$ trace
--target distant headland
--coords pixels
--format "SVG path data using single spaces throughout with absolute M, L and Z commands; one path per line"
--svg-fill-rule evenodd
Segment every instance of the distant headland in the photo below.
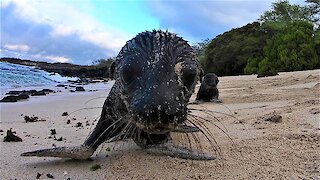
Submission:
M 62 76 L 74 77 L 85 78 L 108 78 L 109 76 L 109 65 L 112 63 L 107 60 L 103 63 L 101 63 L 101 61 L 96 65 L 84 66 L 86 65 L 79 65 L 68 63 L 52 63 L 36 61 L 19 59 L 20 58 L 9 58 L 5 57 L 0 59 L 0 62 L 5 62 L 27 66 L 32 66 L 45 71 L 52 73 L 57 73 L 61 75 Z

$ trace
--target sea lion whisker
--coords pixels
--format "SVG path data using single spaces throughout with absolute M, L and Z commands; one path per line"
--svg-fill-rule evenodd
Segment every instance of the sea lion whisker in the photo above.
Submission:
M 132 124 L 134 123 L 130 122 L 128 123 L 122 128 L 120 134 L 116 137 L 118 137 L 116 140 L 116 142 L 119 142 L 120 140 L 125 140 L 127 139 L 127 135 L 130 134 L 131 128 L 135 126 Z M 125 141 L 123 141 L 121 144 L 121 148 L 122 150 L 125 144 Z
M 194 119 L 193 120 L 189 119 L 188 120 L 191 124 L 192 122 L 195 127 L 197 124 L 202 128 L 199 128 L 201 133 L 204 135 L 211 146 L 217 153 L 221 160 L 222 159 L 223 161 L 224 157 L 222 151 L 217 141 L 214 137 L 214 136 L 208 128 L 209 127 L 207 127 L 198 121 L 197 117 L 190 117 Z M 222 160 L 222 165 L 225 166 L 224 160 L 223 162 Z M 213 143 L 211 140 L 211 139 L 214 141 Z
M 181 134 L 186 135 L 190 134 L 191 135 L 193 139 L 196 144 L 197 148 L 196 146 L 197 150 L 202 150 L 202 149 L 199 136 L 198 137 L 198 133 L 192 132 L 190 133 L 183 133 Z M 188 126 L 186 122 L 189 122 L 187 121 L 183 123 L 184 125 Z M 192 125 L 195 127 L 198 129 L 200 128 L 196 125 Z M 190 149 L 193 149 L 193 145 L 192 148 L 190 145 Z M 187 137 L 189 137 L 188 135 Z
M 64 119 L 65 121 L 68 117 L 69 118 L 70 115 L 75 113 L 79 111 L 86 110 L 97 109 L 101 109 L 104 107 L 86 107 L 88 108 L 83 108 L 73 111 L 69 113 L 68 114 Z
M 197 133 L 191 133 L 191 135 L 193 138 L 196 145 L 196 147 L 198 151 L 202 151 L 203 150 L 201 142 L 199 137 Z M 200 129 L 197 125 L 196 127 L 199 129 Z
M 94 129 L 95 128 L 91 129 L 89 133 L 86 138 L 88 138 L 90 135 L 94 130 Z M 99 119 L 100 119 L 101 115 L 100 115 L 94 119 L 93 122 L 94 122 Z M 92 127 L 93 123 L 92 125 L 91 123 L 90 128 L 92 128 Z
M 189 149 L 192 149 L 192 143 L 189 136 L 189 133 L 185 133 L 186 136 L 188 141 L 189 147 Z
M 204 108 L 201 112 L 205 113 L 210 116 L 217 120 L 219 122 L 220 122 L 223 127 L 227 130 L 227 129 L 221 121 L 212 114 L 216 111 L 209 110 L 207 107 L 197 104 L 197 105 L 202 107 L 203 108 Z M 233 114 L 231 110 L 226 106 L 222 104 L 218 104 L 221 105 L 228 109 L 231 114 L 223 114 L 233 118 L 233 119 L 237 119 L 235 120 L 240 121 L 239 119 L 232 115 Z M 216 112 L 216 113 L 220 114 L 218 113 L 222 114 L 220 112 Z
M 155 143 L 150 136 L 148 132 L 147 135 L 147 136 L 151 143 L 151 144 L 155 144 Z
M 213 125 L 217 127 L 217 128 L 221 128 L 215 124 L 214 123 L 209 121 L 210 120 L 206 121 L 206 119 L 192 114 L 189 114 L 189 117 L 194 119 L 190 119 L 192 120 L 196 120 L 192 122 L 197 122 L 199 126 L 204 127 L 206 128 L 204 129 L 208 131 L 208 135 L 209 133 L 212 137 L 214 136 L 209 129 L 209 128 L 203 125 L 204 123 L 200 120 L 205 120 L 203 121 L 208 122 Z
M 114 149 L 119 141 L 127 139 L 126 138 L 126 134 L 128 131 L 128 127 L 131 127 L 131 122 L 122 121 L 121 124 L 117 125 L 117 127 L 114 127 L 114 129 L 108 133 L 108 135 L 106 139 L 110 138 L 108 137 L 110 136 L 116 131 L 120 128 L 122 127 L 122 129 L 121 129 L 119 134 L 118 134 L 112 138 L 111 138 L 107 141 L 108 143 L 111 142 L 115 142 L 115 146 L 112 148 Z M 121 143 L 121 145 L 120 149 L 121 148 L 124 146 L 124 142 Z
M 123 139 L 128 139 L 126 138 L 131 137 L 131 135 L 132 131 L 135 127 L 134 123 L 130 122 L 129 121 L 128 126 L 125 130 L 124 133 L 125 131 L 124 137 L 123 135 Z
M 178 139 L 177 139 L 179 144 L 180 142 L 182 146 L 187 147 L 187 142 L 185 137 L 187 136 L 185 135 L 189 133 L 174 133 L 177 135 Z M 185 122 L 182 124 L 187 125 L 187 123 Z
M 91 143 L 89 147 L 93 147 L 99 140 L 102 136 L 104 136 L 106 132 L 112 128 L 116 129 L 120 127 L 124 122 L 125 124 L 125 120 L 124 118 L 125 117 L 121 118 L 114 122 L 100 134 L 92 144 Z M 110 133 L 107 135 L 109 139 L 109 135 L 110 136 L 114 133 L 109 132 Z M 119 122 L 121 122 L 121 125 L 117 125 Z M 118 126 L 116 128 L 112 127 L 116 125 Z M 114 131 L 115 133 L 115 130 Z
M 138 128 L 136 125 L 133 129 L 131 134 L 129 138 L 132 139 L 136 138 L 137 133 L 138 129 Z
M 226 132 L 227 130 L 227 129 L 223 123 L 216 117 L 210 112 L 203 111 L 199 111 L 206 114 L 207 115 L 208 115 L 221 124 L 225 130 Z M 188 113 L 189 115 L 192 113 Z M 194 110 L 193 108 L 192 110 Z
M 138 126 L 137 128 L 137 131 L 135 135 L 135 137 L 139 142 L 140 140 L 141 130 Z
M 233 113 L 229 107 L 223 104 L 219 103 L 216 104 L 222 106 L 225 108 L 230 112 L 230 115 L 234 114 Z M 205 109 L 206 110 L 210 111 L 208 108 L 203 105 L 199 104 L 194 104 L 201 107 Z
M 89 102 L 97 99 L 101 99 L 104 98 L 105 99 L 107 97 L 97 97 L 93 98 L 89 100 L 84 103 L 85 104 L 89 103 Z
M 227 132 L 228 131 L 224 124 L 216 117 L 212 114 L 215 113 L 226 115 L 238 121 L 240 121 L 239 119 L 232 115 L 223 113 L 210 110 L 206 109 L 208 110 L 200 109 L 196 109 L 190 108 L 188 109 L 197 111 L 202 112 L 210 116 L 220 123 L 224 128 Z M 243 123 L 242 125 L 244 126 Z
M 207 130 L 207 127 L 204 126 L 200 123 L 195 120 L 198 120 L 194 117 L 190 117 L 190 118 L 194 118 L 195 121 L 194 121 L 190 119 L 188 119 L 188 122 L 192 123 L 194 126 L 198 125 L 200 125 L 198 126 L 202 128 L 199 128 L 200 132 L 203 134 L 214 150 L 218 153 L 221 158 L 222 156 L 222 155 L 220 147 L 219 147 L 217 142 L 215 138 L 213 136 L 210 131 Z M 214 143 L 212 141 L 213 139 Z
M 118 141 L 124 139 L 123 134 L 123 132 L 126 127 L 130 122 L 129 123 L 124 120 L 126 120 L 125 117 L 123 121 L 118 123 L 119 124 L 115 124 L 113 128 L 108 134 L 106 137 L 106 139 L 110 139 L 109 140 L 108 142 L 112 141 L 110 142 Z M 116 136 L 112 137 L 111 137 L 113 133 L 119 130 L 121 127 L 122 129 L 120 131 Z
M 214 136 L 208 128 L 208 127 L 205 126 L 201 123 L 199 121 L 197 118 L 198 117 L 194 117 L 190 116 L 192 117 L 189 116 L 187 120 L 189 122 L 193 124 L 191 125 L 198 127 L 200 132 L 204 135 L 206 135 L 214 140 L 214 141 L 217 145 L 217 143 L 215 139 Z M 210 142 L 211 144 L 211 140 L 208 139 Z
M 198 120 L 204 120 L 204 121 L 209 123 L 213 125 L 221 131 L 227 136 L 234 146 L 235 146 L 235 144 L 233 140 L 229 134 L 223 129 L 209 120 L 199 116 L 192 114 L 188 114 L 193 117 L 198 118 Z
M 204 120 L 206 122 L 207 122 L 213 125 L 225 134 L 231 142 L 234 147 L 235 145 L 235 144 L 233 140 L 229 134 L 224 130 L 217 125 L 212 122 L 211 121 L 204 118 L 196 115 L 190 114 L 190 116 L 192 116 L 198 120 L 201 120 L 199 121 Z M 208 132 L 213 136 L 213 135 L 209 129 L 208 128 Z M 204 126 L 205 127 L 207 128 L 208 127 Z
M 138 142 L 142 142 L 142 139 L 144 138 L 141 137 L 142 129 L 138 128 L 138 135 L 137 140 Z
M 187 109 L 192 110 L 204 112 L 208 112 L 220 114 L 228 116 L 233 118 L 237 120 L 239 120 L 231 114 L 221 112 L 205 109 L 199 109 L 193 108 L 189 108 Z
M 217 128 L 227 135 L 227 134 L 226 130 L 223 129 L 219 126 L 213 122 L 209 120 L 204 118 L 205 117 L 198 116 L 194 114 L 190 114 L 192 113 L 188 114 L 190 116 L 195 118 L 200 121 L 202 121 L 202 120 L 209 123 Z

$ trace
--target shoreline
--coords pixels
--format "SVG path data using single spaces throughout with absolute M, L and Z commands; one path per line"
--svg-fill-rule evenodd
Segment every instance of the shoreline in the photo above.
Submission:
M 218 159 L 211 161 L 194 161 L 149 154 L 139 148 L 131 140 L 115 143 L 106 143 L 99 148 L 92 157 L 93 161 L 79 161 L 56 158 L 28 157 L 19 157 L 22 152 L 55 146 L 73 146 L 81 144 L 93 129 L 100 115 L 102 106 L 108 90 L 82 93 L 64 93 L 49 94 L 41 100 L 31 98 L 29 102 L 13 103 L 4 108 L 1 103 L 1 127 L 3 131 L 0 136 L 1 142 L 0 179 L 35 179 L 38 173 L 42 174 L 40 179 L 45 179 L 48 173 L 54 176 L 54 179 L 196 179 L 263 179 L 282 178 L 297 179 L 301 178 L 310 179 L 320 178 L 320 162 L 318 154 L 320 145 L 320 69 L 316 70 L 282 73 L 277 76 L 262 78 L 257 78 L 253 75 L 219 77 L 219 88 L 222 104 L 204 103 L 199 106 L 190 104 L 190 107 L 212 111 L 214 118 L 210 115 L 196 111 L 191 111 L 194 114 L 210 120 L 215 124 L 205 123 L 205 125 L 212 133 L 221 151 L 220 155 L 212 149 L 210 143 L 199 133 L 202 150 L 216 155 Z M 24 140 L 21 142 L 2 142 L 8 128 L 16 132 Z M 34 115 L 47 120 L 43 122 L 25 123 L 22 114 L 30 116 Z M 174 140 L 181 145 L 186 145 L 185 138 L 174 133 Z M 278 122 L 266 121 L 273 114 L 282 116 Z M 51 128 L 57 131 L 56 138 L 62 137 L 62 141 L 55 140 L 50 133 Z M 101 169 L 94 171 L 89 170 L 93 165 L 100 165 Z M 61 116 L 63 112 L 68 112 L 70 116 Z M 194 101 L 197 89 L 190 100 Z M 80 122 L 83 126 L 75 127 Z M 224 132 L 219 129 L 215 125 L 221 128 Z M 69 118 L 71 123 L 67 124 Z M 84 109 L 96 107 L 92 109 Z
M 46 99 L 44 98 L 50 99 L 53 97 L 58 96 L 56 97 L 63 96 L 70 96 L 80 94 L 84 95 L 99 91 L 106 91 L 110 90 L 113 85 L 114 81 L 111 81 L 107 82 L 94 83 L 84 84 L 79 84 L 63 83 L 59 83 L 52 85 L 37 86 L 13 88 L 1 89 L 0 95 L 0 99 L 1 99 L 6 96 L 9 91 L 24 91 L 35 90 L 40 91 L 44 89 L 49 89 L 54 91 L 54 93 L 50 93 L 45 95 L 46 96 L 30 96 L 30 98 L 26 100 L 22 100 L 17 102 L 7 102 L 9 103 L 4 102 L 0 103 L 0 106 L 3 105 L 18 103 L 18 104 L 30 102 L 39 100 L 42 101 Z M 84 87 L 85 91 L 77 92 L 78 91 L 72 92 L 70 92 L 75 90 L 75 87 L 80 87 L 78 86 Z M 58 84 L 64 84 L 67 89 L 65 89 L 65 87 L 57 87 Z

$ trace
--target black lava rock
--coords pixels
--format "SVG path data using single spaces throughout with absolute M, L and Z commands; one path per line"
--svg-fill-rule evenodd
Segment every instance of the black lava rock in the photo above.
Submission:
M 22 94 L 18 95 L 18 97 L 19 101 L 21 99 L 29 99 L 29 95 L 25 94 Z
M 7 96 L 0 100 L 0 102 L 17 102 L 19 98 L 17 97 L 19 96 L 14 96 L 10 95 L 8 96 Z
M 50 89 L 44 89 L 41 91 L 48 93 L 54 93 L 54 91 Z
M 43 91 L 38 91 L 36 92 L 31 94 L 31 96 L 44 96 L 47 94 Z
M 51 135 L 53 135 L 57 134 L 56 131 L 56 129 L 50 129 L 51 133 Z
M 81 86 L 77 86 L 75 90 L 76 91 L 85 91 L 85 89 Z
M 21 91 L 10 91 L 7 93 L 5 94 L 12 95 L 17 95 L 21 93 Z
M 8 130 L 7 131 L 7 136 L 4 137 L 4 142 L 22 142 L 22 139 L 19 137 L 13 134 L 16 132 L 13 132 L 11 128 Z

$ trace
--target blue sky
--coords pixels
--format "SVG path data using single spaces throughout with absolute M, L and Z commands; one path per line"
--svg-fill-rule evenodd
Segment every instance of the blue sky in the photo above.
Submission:
M 68 62 L 78 64 L 91 64 L 94 60 L 116 56 L 119 51 L 124 44 L 140 32 L 148 30 L 159 29 L 168 30 L 177 34 L 190 42 L 191 44 L 202 41 L 208 38 L 211 39 L 218 35 L 235 28 L 240 27 L 254 21 L 265 11 L 270 9 L 271 3 L 277 0 L 171 0 L 92 0 L 1 0 L 1 57 L 12 57 L 51 62 Z M 290 3 L 302 3 L 302 0 L 291 0 Z

